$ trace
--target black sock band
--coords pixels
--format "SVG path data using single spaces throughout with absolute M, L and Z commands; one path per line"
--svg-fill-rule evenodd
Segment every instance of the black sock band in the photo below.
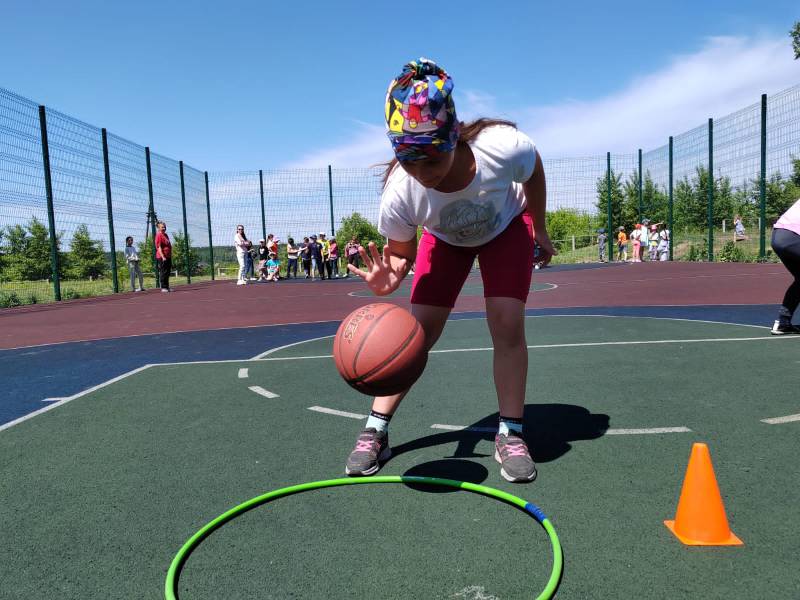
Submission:
M 388 423 L 391 419 L 393 415 L 389 415 L 372 410 L 371 409 L 369 417 L 373 417 L 379 419 Z

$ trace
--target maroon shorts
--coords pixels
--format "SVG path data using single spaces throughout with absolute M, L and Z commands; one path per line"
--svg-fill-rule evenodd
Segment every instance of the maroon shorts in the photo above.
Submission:
M 484 288 L 484 297 L 508 297 L 526 301 L 529 293 L 533 264 L 533 240 L 532 223 L 529 213 L 523 212 L 512 220 L 502 233 L 486 244 L 475 247 L 462 247 L 448 244 L 426 231 L 421 238 L 418 247 L 411 293 L 411 303 L 452 308 L 470 271 L 477 255 Z

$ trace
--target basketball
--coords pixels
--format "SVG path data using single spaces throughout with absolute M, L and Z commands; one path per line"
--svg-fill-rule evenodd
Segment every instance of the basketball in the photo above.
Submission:
M 354 311 L 343 320 L 335 336 L 333 354 L 336 366 L 343 379 L 353 388 L 367 395 L 384 396 L 400 393 L 412 385 L 422 373 L 427 361 L 425 333 L 418 321 L 407 310 L 390 303 L 374 303 L 362 307 Z

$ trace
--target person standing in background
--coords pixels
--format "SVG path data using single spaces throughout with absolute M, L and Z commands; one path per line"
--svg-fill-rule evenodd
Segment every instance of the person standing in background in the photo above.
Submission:
M 329 253 L 327 263 L 327 269 L 329 279 L 332 273 L 335 278 L 339 277 L 338 269 L 339 249 L 338 244 L 335 238 L 331 238 L 329 241 Z
M 234 241 L 236 255 L 239 266 L 237 281 L 237 285 L 247 285 L 247 265 L 249 253 L 249 245 L 250 243 L 246 237 L 245 231 L 243 225 L 237 225 Z
M 127 236 L 126 241 L 125 255 L 130 275 L 130 282 L 132 291 L 136 292 L 143 291 L 143 276 L 140 265 L 140 261 L 137 250 L 133 243 L 134 240 L 132 236 Z M 136 289 L 135 282 L 138 274 L 139 286 Z
M 305 278 L 307 279 L 311 278 L 312 263 L 311 248 L 310 241 L 308 237 L 304 237 L 302 245 L 300 251 L 300 256 L 302 260 L 302 265 L 305 272 Z
M 157 224 L 157 231 L 155 239 L 156 256 L 160 278 L 161 292 L 166 293 L 170 292 L 169 280 L 171 269 L 171 243 L 169 237 L 166 232 L 166 223 L 160 220 Z
M 325 279 L 325 272 L 327 268 L 327 276 L 329 280 L 332 277 L 331 268 L 328 262 L 329 255 L 330 243 L 326 238 L 326 234 L 323 232 L 319 233 L 318 243 L 321 248 L 321 254 L 322 264 L 321 279 Z
M 772 247 L 786 268 L 795 279 L 786 291 L 776 320 L 771 330 L 772 335 L 800 334 L 800 327 L 792 324 L 792 318 L 800 302 L 800 198 L 778 219 L 774 226 L 771 243 Z
M 607 235 L 604 228 L 602 228 L 597 230 L 598 235 L 597 242 L 598 242 L 599 260 L 602 263 L 606 262 L 606 255 Z
M 297 278 L 298 256 L 299 248 L 296 246 L 293 238 L 289 237 L 287 241 L 287 258 L 288 262 L 287 267 L 287 279 L 292 277 Z
M 359 257 L 359 243 L 356 237 L 354 235 L 346 246 L 345 249 L 346 258 L 348 265 L 352 265 L 357 268 L 360 268 Z M 349 277 L 349 269 L 346 269 L 345 277 Z

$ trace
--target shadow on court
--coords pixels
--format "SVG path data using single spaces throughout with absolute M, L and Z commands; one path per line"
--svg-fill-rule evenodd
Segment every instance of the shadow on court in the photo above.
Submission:
M 584 407 L 567 404 L 531 404 L 524 407 L 525 428 L 524 437 L 536 462 L 543 463 L 556 460 L 571 450 L 572 442 L 597 439 L 603 436 L 609 427 L 609 416 L 605 414 L 593 414 Z M 462 430 L 432 434 L 392 447 L 392 459 L 404 453 L 456 442 L 457 446 L 452 456 L 418 465 L 408 470 L 407 475 L 438 477 L 480 483 L 486 479 L 488 472 L 484 466 L 472 461 L 464 460 L 470 458 L 485 458 L 493 455 L 477 453 L 477 444 L 482 441 L 493 441 L 495 433 L 491 431 L 470 431 Z M 495 412 L 473 423 L 467 427 L 496 429 L 499 415 Z M 448 489 L 430 489 L 434 486 L 420 486 L 420 490 L 441 492 Z

